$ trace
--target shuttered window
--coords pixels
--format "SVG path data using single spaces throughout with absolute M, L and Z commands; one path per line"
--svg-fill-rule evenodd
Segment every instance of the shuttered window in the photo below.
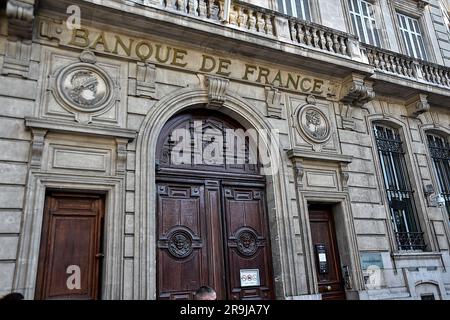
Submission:
M 420 59 L 425 60 L 427 59 L 427 57 L 423 38 L 418 20 L 400 13 L 397 13 L 397 17 L 399 22 L 399 25 L 406 51 L 409 56 Z
M 349 7 L 354 33 L 359 37 L 360 41 L 369 44 L 380 47 L 381 46 L 379 36 L 377 31 L 376 24 L 374 9 L 374 5 L 369 2 L 362 0 L 349 0 Z
M 398 247 L 401 250 L 422 250 L 425 248 L 423 232 L 421 232 L 417 217 L 413 193 L 406 165 L 402 141 L 399 134 L 396 129 L 376 124 L 374 129 L 383 177 L 392 221 Z
M 309 0 L 277 0 L 278 2 L 278 10 L 282 13 L 287 14 L 287 15 L 299 18 L 299 19 L 311 21 L 311 13 Z

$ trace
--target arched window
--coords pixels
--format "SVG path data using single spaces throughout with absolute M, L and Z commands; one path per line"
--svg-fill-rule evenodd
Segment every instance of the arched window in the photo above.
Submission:
M 448 141 L 443 137 L 439 135 L 428 133 L 427 137 L 429 149 L 433 164 L 434 169 L 438 183 L 439 190 L 438 191 L 443 197 L 445 199 L 447 211 L 450 219 L 450 145 Z
M 423 250 L 425 247 L 423 235 L 418 220 L 416 207 L 414 201 L 413 192 L 406 165 L 403 144 L 397 129 L 379 124 L 374 124 L 374 130 L 381 167 L 392 221 L 398 247 L 401 250 Z

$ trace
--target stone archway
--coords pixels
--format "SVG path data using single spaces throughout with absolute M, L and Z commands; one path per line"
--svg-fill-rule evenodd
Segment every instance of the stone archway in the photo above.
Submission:
M 156 299 L 156 240 L 155 236 L 156 220 L 156 202 L 155 163 L 152 159 L 159 135 L 164 125 L 172 116 L 194 105 L 209 104 L 208 91 L 202 88 L 186 88 L 177 91 L 158 102 L 151 110 L 145 118 L 138 136 L 136 148 L 136 167 L 139 173 L 136 177 L 135 226 L 135 236 L 134 291 L 134 299 Z M 276 296 L 282 298 L 296 293 L 296 282 L 295 267 L 289 260 L 289 256 L 294 256 L 294 249 L 287 235 L 291 234 L 292 222 L 288 212 L 287 200 L 283 196 L 286 192 L 285 167 L 281 164 L 278 168 L 274 168 L 272 175 L 268 177 L 268 214 L 270 226 L 270 235 L 272 243 L 272 255 L 277 257 L 274 261 L 274 272 Z M 273 129 L 263 116 L 251 105 L 241 98 L 229 92 L 220 111 L 230 116 L 245 126 L 265 130 L 273 134 Z M 270 146 L 269 158 L 272 163 L 280 163 L 283 157 L 279 145 L 273 146 L 267 140 L 263 142 Z M 269 135 L 268 139 L 276 141 L 275 137 Z M 288 281 L 282 281 L 285 276 L 289 275 Z

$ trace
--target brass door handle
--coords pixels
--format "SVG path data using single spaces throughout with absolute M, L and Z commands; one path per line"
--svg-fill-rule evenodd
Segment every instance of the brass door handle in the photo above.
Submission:
M 104 258 L 104 254 L 102 253 L 97 253 L 95 256 L 95 258 L 100 259 L 100 258 Z
M 326 288 L 329 292 L 330 290 L 331 292 L 332 288 L 331 286 L 327 286 Z

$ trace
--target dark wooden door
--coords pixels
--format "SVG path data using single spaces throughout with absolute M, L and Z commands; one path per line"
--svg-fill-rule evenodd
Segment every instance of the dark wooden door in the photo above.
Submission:
M 157 187 L 158 193 L 158 237 L 157 241 L 158 251 L 158 299 L 192 299 L 196 289 L 203 285 L 208 285 L 216 289 L 218 300 L 225 299 L 235 300 L 242 299 L 273 299 L 272 270 L 269 235 L 266 217 L 264 189 L 260 187 L 240 187 L 229 182 L 224 186 L 220 180 L 205 180 L 202 184 L 185 178 L 183 183 L 159 182 Z M 256 278 L 242 281 L 242 276 L 252 276 Z
M 238 299 L 273 299 L 272 283 L 271 256 L 269 235 L 265 210 L 265 198 L 264 189 L 256 187 L 240 186 L 227 183 L 223 189 L 224 200 L 225 234 L 227 260 L 228 282 L 228 297 L 233 300 Z M 247 278 L 253 277 L 253 279 L 244 279 Z
M 314 251 L 316 270 L 318 277 L 319 291 L 322 295 L 323 300 L 345 300 L 345 290 L 342 275 L 333 217 L 332 211 L 328 208 L 323 206 L 309 206 L 309 215 L 311 228 L 312 242 Z
M 271 255 L 265 199 L 265 178 L 260 175 L 260 163 L 254 151 L 258 149 L 257 140 L 244 136 L 245 129 L 235 121 L 222 114 L 208 110 L 191 110 L 175 116 L 168 121 L 161 132 L 156 150 L 157 166 L 156 170 L 158 223 L 157 228 L 157 295 L 159 299 L 192 299 L 194 293 L 200 286 L 207 285 L 213 287 L 216 291 L 218 299 L 273 299 L 272 270 Z M 184 146 L 183 151 L 178 147 Z
M 45 204 L 43 224 L 35 299 L 98 299 L 100 294 L 100 276 L 101 260 L 103 256 L 102 249 L 102 232 L 104 212 L 104 203 L 102 195 L 84 194 L 52 193 L 47 195 Z

